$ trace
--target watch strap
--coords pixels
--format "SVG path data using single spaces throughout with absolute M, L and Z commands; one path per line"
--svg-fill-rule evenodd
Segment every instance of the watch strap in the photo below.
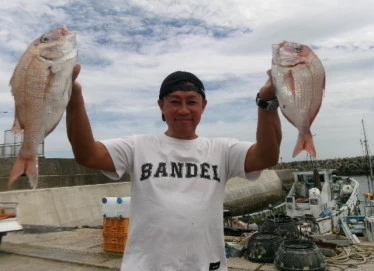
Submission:
M 273 112 L 277 110 L 279 106 L 279 103 L 277 98 L 276 98 L 269 100 L 262 100 L 260 97 L 260 93 L 257 93 L 256 99 L 256 103 L 259 107 L 271 112 Z

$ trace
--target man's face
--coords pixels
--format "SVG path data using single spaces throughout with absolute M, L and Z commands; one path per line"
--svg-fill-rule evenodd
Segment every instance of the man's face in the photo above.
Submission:
M 174 91 L 160 100 L 158 102 L 161 112 L 165 115 L 165 120 L 168 126 L 168 130 L 166 133 L 168 136 L 181 139 L 193 139 L 197 137 L 196 132 L 196 128 L 200 121 L 201 116 L 204 111 L 207 101 L 203 99 L 202 95 L 195 91 Z

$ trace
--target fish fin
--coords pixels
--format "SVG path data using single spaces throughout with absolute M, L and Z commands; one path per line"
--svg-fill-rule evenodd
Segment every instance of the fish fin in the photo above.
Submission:
M 21 133 L 23 129 L 19 121 L 18 117 L 15 117 L 14 122 L 12 128 L 12 132 L 15 134 L 19 134 Z
M 313 140 L 313 137 L 310 131 L 309 131 L 304 135 L 303 136 L 299 134 L 297 142 L 293 152 L 292 158 L 296 156 L 304 150 L 308 152 L 310 154 L 315 158 L 316 156 L 316 152 Z
M 45 136 L 46 138 L 52 131 L 56 130 L 55 129 L 58 125 L 60 121 L 60 119 L 50 130 L 46 131 Z
M 11 91 L 14 96 L 14 93 L 13 86 L 16 79 L 15 80 L 16 74 L 15 76 L 16 72 L 17 68 L 18 68 L 19 64 L 17 64 L 13 71 L 11 78 L 9 82 L 9 86 L 13 87 L 12 88 Z
M 52 88 L 52 86 L 55 76 L 55 72 L 54 72 L 52 67 L 50 67 L 52 66 L 48 67 L 48 75 L 46 79 L 47 80 L 45 85 L 44 92 L 46 95 L 46 93 L 50 93 Z M 45 96 L 43 97 L 46 98 Z
M 296 89 L 294 77 L 291 70 L 290 70 L 285 74 L 284 79 L 284 83 L 287 89 L 291 91 L 294 97 L 296 93 Z
M 315 119 L 318 114 L 319 111 L 321 107 L 321 105 L 320 105 L 317 110 L 313 114 L 309 120 L 310 126 L 314 121 Z
M 35 189 L 37 185 L 38 179 L 38 158 L 32 157 L 34 158 L 25 158 L 18 156 L 20 157 L 17 157 L 12 169 L 10 175 L 8 183 L 8 188 L 12 188 L 11 187 L 15 182 L 18 178 L 20 176 L 25 173 L 28 177 L 29 182 L 32 188 Z

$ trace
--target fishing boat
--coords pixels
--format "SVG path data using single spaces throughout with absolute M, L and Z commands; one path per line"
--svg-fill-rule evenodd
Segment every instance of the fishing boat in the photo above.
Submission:
M 296 220 L 302 233 L 320 234 L 335 233 L 339 232 L 340 226 L 340 218 L 346 216 L 357 214 L 358 210 L 357 202 L 358 203 L 359 184 L 354 178 L 337 176 L 333 174 L 333 170 L 325 169 L 316 169 L 309 171 L 298 171 L 294 172 L 294 183 L 286 198 L 286 214 Z
M 368 178 L 368 192 L 361 192 L 364 197 L 363 206 L 363 215 L 355 216 L 346 216 L 341 219 L 341 223 L 345 236 L 352 240 L 352 243 L 360 243 L 361 241 L 365 241 L 374 242 L 374 192 L 373 194 L 374 187 L 373 168 L 369 149 L 364 120 L 362 118 L 362 123 L 363 133 L 364 139 L 360 142 L 362 142 L 364 152 L 364 156 L 368 163 L 368 168 L 369 170 L 367 180 Z
M 347 216 L 345 216 L 341 219 L 342 231 L 347 238 L 352 241 L 351 243 L 355 244 L 368 241 L 369 242 L 374 242 L 374 214 L 372 211 L 370 215 Z

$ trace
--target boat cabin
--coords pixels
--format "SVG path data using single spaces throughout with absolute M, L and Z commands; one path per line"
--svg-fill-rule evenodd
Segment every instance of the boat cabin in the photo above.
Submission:
M 316 169 L 312 171 L 303 171 L 294 173 L 294 184 L 286 198 L 286 205 L 287 215 L 292 217 L 303 216 L 306 214 L 311 215 L 317 219 L 324 212 L 328 212 L 331 206 L 330 202 L 334 200 L 334 193 L 341 191 L 334 189 L 332 170 L 318 170 Z

